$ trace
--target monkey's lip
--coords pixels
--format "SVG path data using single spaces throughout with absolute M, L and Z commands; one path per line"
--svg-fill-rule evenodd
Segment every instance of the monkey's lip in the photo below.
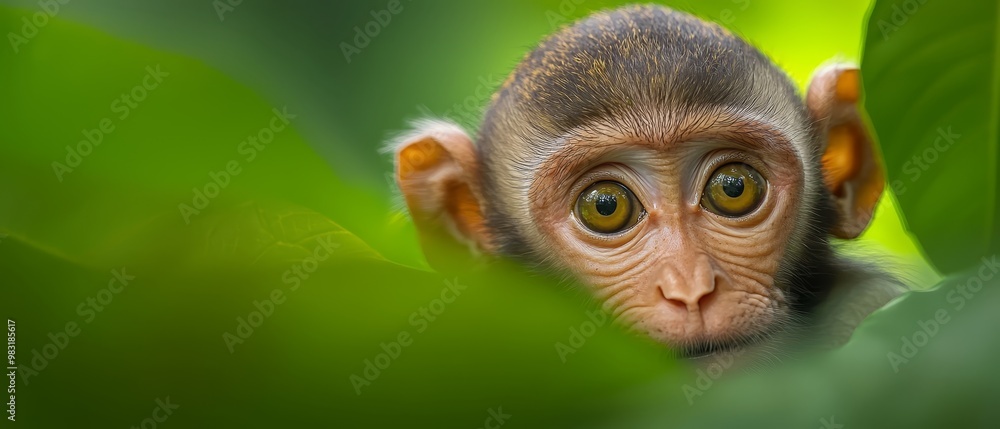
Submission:
M 738 354 L 748 347 L 766 340 L 770 336 L 770 332 L 766 332 L 753 335 L 746 335 L 725 341 L 711 340 L 693 341 L 674 348 L 679 357 L 683 359 L 695 360 L 708 358 L 720 354 L 734 353 Z
M 719 351 L 715 350 L 710 351 L 694 350 L 688 350 L 686 349 L 679 352 L 681 358 L 693 360 L 702 359 L 708 358 L 713 356 Z
M 697 343 L 677 348 L 676 351 L 680 358 L 687 359 L 703 359 L 713 356 L 718 353 L 733 350 L 741 346 L 735 345 L 731 346 L 727 344 L 711 343 L 706 342 L 704 343 Z

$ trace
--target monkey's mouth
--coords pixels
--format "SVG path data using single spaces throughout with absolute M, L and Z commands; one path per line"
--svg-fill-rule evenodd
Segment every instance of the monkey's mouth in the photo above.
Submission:
M 616 319 L 637 333 L 643 334 L 665 346 L 669 354 L 681 359 L 693 359 L 719 355 L 741 354 L 744 350 L 770 341 L 788 325 L 784 320 L 787 313 L 772 300 L 772 304 L 768 307 L 742 305 L 738 298 L 722 301 L 717 299 L 708 310 L 695 313 L 680 311 L 674 306 L 663 305 L 635 306 L 619 313 Z
M 718 353 L 731 352 L 741 350 L 743 346 L 736 344 L 721 344 L 713 342 L 711 343 L 699 343 L 676 349 L 676 352 L 679 358 L 686 359 L 701 359 L 711 357 Z
M 749 335 L 745 335 L 725 340 L 707 340 L 693 341 L 673 347 L 675 354 L 682 359 L 701 359 L 711 357 L 718 354 L 742 354 L 749 347 L 764 341 L 770 337 L 770 331 Z

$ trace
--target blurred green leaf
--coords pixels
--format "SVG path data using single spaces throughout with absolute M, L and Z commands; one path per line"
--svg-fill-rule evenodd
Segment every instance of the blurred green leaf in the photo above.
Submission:
M 954 272 L 974 264 L 981 255 L 1000 249 L 1000 202 L 998 182 L 998 130 L 1000 118 L 1000 3 L 995 0 L 958 2 L 883 0 L 874 4 L 868 24 L 862 65 L 866 107 L 881 142 L 890 186 L 894 191 L 908 226 L 934 264 L 944 272 Z

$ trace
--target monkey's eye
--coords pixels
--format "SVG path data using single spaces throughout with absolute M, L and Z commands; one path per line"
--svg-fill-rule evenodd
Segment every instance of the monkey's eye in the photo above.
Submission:
M 580 221 L 589 229 L 597 233 L 610 234 L 622 231 L 636 224 L 643 212 L 643 208 L 633 193 L 626 187 L 618 182 L 610 181 L 601 181 L 591 185 L 582 192 L 578 198 L 575 209 L 576 214 Z
M 758 207 L 765 194 L 766 188 L 766 180 L 752 167 L 743 163 L 731 163 L 719 167 L 712 175 L 705 187 L 701 201 L 701 206 L 714 213 L 728 217 L 738 217 L 749 213 Z

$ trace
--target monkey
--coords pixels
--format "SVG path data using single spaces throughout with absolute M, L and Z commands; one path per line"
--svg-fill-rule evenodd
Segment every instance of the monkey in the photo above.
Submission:
M 447 265 L 456 249 L 477 259 L 504 257 L 577 278 L 618 322 L 665 345 L 685 359 L 744 352 L 772 355 L 799 342 L 829 349 L 845 343 L 861 320 L 908 289 L 904 283 L 877 266 L 846 257 L 838 244 L 857 237 L 868 227 L 885 185 L 882 168 L 860 104 L 860 70 L 851 64 L 829 63 L 816 69 L 804 97 L 786 73 L 754 46 L 719 25 L 667 7 L 647 5 L 598 12 L 554 32 L 528 53 L 491 97 L 475 137 L 450 122 L 425 118 L 392 143 L 395 178 L 431 266 Z

